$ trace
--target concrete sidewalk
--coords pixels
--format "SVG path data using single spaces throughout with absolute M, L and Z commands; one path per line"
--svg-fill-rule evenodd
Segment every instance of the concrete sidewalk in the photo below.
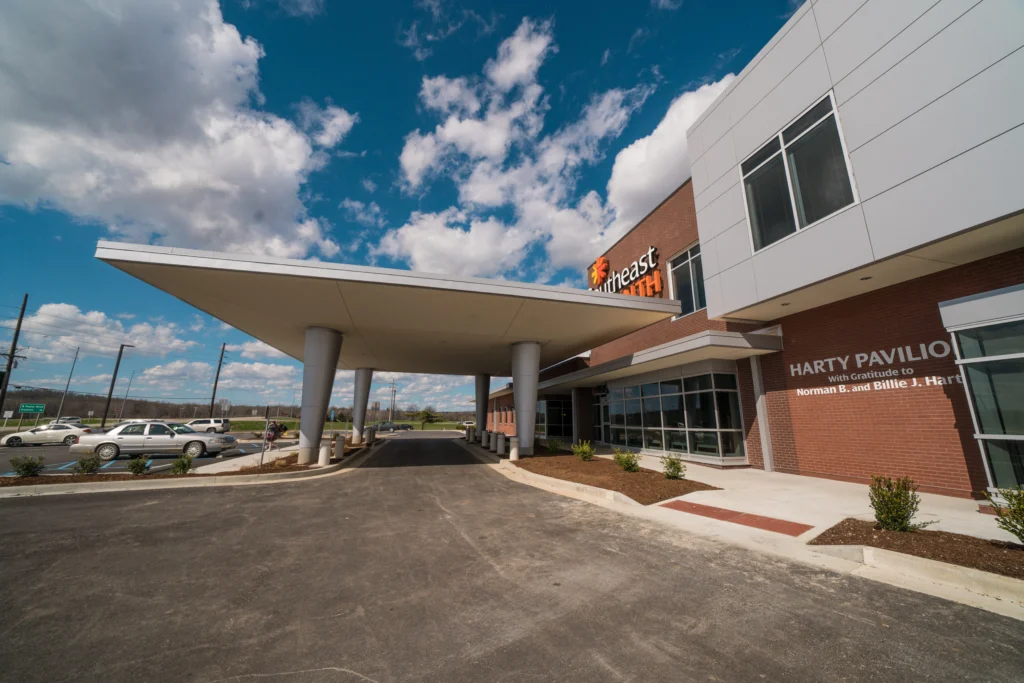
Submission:
M 719 469 L 686 462 L 686 478 L 715 486 L 722 490 L 693 492 L 685 496 L 685 501 L 805 524 L 814 528 L 799 537 L 804 540 L 812 538 L 846 518 L 870 520 L 874 518 L 869 502 L 867 485 L 746 468 L 738 469 Z M 917 521 L 936 521 L 928 528 L 995 540 L 1017 542 L 1016 538 L 996 525 L 995 517 L 978 512 L 978 501 L 925 493 L 920 493 L 921 503 Z M 641 467 L 661 472 L 663 468 L 660 458 L 640 455 Z M 610 453 L 598 452 L 599 457 L 612 458 Z
M 236 471 L 246 467 L 257 466 L 260 462 L 261 452 L 257 452 L 228 459 L 220 459 L 210 464 L 201 466 L 194 469 L 195 473 L 206 474 L 212 474 Z M 263 455 L 263 465 L 297 452 L 296 441 L 289 445 L 265 451 Z

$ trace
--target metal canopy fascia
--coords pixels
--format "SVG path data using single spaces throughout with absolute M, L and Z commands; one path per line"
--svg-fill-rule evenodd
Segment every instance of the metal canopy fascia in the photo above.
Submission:
M 499 376 L 511 375 L 510 345 L 522 340 L 542 343 L 541 367 L 548 366 L 676 314 L 679 302 L 532 284 L 329 263 L 100 241 L 95 257 L 302 361 L 306 328 L 314 326 L 330 327 L 345 334 L 338 368 L 370 367 L 377 370 L 461 375 L 483 373 Z
M 705 360 L 736 360 L 756 355 L 762 355 L 782 350 L 782 337 L 771 335 L 708 330 L 610 361 L 551 379 L 540 383 L 538 389 L 540 393 L 553 393 L 578 387 L 591 387 L 607 383 L 612 380 Z

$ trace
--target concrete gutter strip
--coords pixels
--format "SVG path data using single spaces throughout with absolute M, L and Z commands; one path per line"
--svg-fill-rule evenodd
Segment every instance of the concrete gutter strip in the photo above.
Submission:
M 13 498 L 46 495 L 77 494 L 128 491 L 196 488 L 216 486 L 235 486 L 280 483 L 301 479 L 343 473 L 356 469 L 367 459 L 372 452 L 371 447 L 343 461 L 319 468 L 296 472 L 267 473 L 248 475 L 229 475 L 145 481 L 100 482 L 90 483 L 44 484 L 0 489 L 0 498 Z
M 583 484 L 550 477 L 531 472 L 515 465 L 511 461 L 503 460 L 499 466 L 503 469 L 509 471 L 513 477 L 522 480 L 539 483 L 550 490 L 563 491 L 595 497 L 625 505 L 643 507 L 640 503 L 618 492 Z

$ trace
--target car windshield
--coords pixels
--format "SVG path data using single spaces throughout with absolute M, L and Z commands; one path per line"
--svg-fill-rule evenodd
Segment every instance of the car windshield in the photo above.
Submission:
M 173 423 L 167 425 L 175 432 L 181 434 L 191 433 L 195 433 L 193 429 L 183 424 Z

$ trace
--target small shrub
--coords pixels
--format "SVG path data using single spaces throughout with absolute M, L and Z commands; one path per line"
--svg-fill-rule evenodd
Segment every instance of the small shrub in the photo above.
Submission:
M 660 458 L 664 467 L 664 474 L 667 479 L 681 479 L 685 478 L 686 467 L 679 456 L 673 453 L 668 453 Z
M 638 455 L 631 451 L 615 448 L 613 451 L 613 458 L 616 464 L 620 466 L 625 472 L 636 472 L 640 471 Z
M 1019 486 L 1015 489 L 1001 489 L 1000 491 L 1007 504 L 1003 506 L 996 502 L 990 495 L 986 494 L 997 515 L 997 525 L 1002 529 L 1016 536 L 1020 542 L 1024 544 L 1024 487 Z
M 916 523 L 912 521 L 918 510 L 920 500 L 915 483 L 908 477 L 895 479 L 873 475 L 869 490 L 870 503 L 875 513 L 876 521 L 881 529 L 892 531 L 912 532 L 923 528 L 935 522 Z
M 188 474 L 192 468 L 193 457 L 183 454 L 177 458 L 172 462 L 170 470 L 172 474 Z
M 37 476 L 44 470 L 44 458 L 41 456 L 32 456 L 27 455 L 23 456 L 15 456 L 10 458 L 11 467 L 18 477 L 30 477 Z
M 564 445 L 560 439 L 555 438 L 547 439 L 547 450 L 550 452 L 556 452 L 562 450 Z
M 141 456 L 130 458 L 126 465 L 126 469 L 131 473 L 137 475 L 144 475 L 150 469 L 148 458 Z
M 94 474 L 99 471 L 102 463 L 98 455 L 91 454 L 81 456 L 72 468 L 72 471 L 76 474 Z
M 595 456 L 595 450 L 590 441 L 581 441 L 572 445 L 572 451 L 575 456 L 582 461 L 587 462 L 591 461 Z

